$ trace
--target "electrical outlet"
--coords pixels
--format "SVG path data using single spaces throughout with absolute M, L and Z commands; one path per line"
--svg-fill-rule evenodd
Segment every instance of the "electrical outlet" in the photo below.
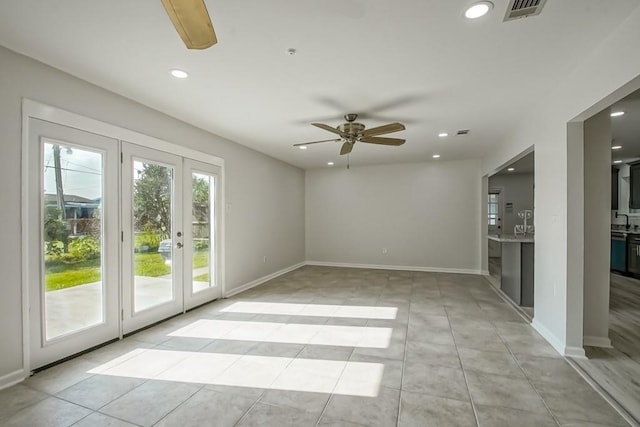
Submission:
M 387 248 L 382 248 L 382 254 L 385 255 L 389 252 L 388 251 Z

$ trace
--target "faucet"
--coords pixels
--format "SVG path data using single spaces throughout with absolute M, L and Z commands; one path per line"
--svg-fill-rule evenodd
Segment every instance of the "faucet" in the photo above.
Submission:
M 615 214 L 615 218 L 618 218 L 620 216 L 624 216 L 626 218 L 626 222 L 625 227 L 627 230 L 630 228 L 629 220 L 629 216 L 626 214 L 619 214 L 617 211 Z

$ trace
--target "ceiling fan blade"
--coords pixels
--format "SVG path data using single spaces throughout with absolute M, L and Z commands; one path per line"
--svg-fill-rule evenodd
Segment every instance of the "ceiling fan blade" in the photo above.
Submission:
M 162 0 L 162 3 L 168 15 L 187 48 L 192 49 L 205 49 L 217 43 L 217 39 L 205 4 L 203 0 Z
M 351 152 L 353 148 L 353 143 L 346 141 L 342 146 L 340 153 L 340 155 L 342 155 L 347 154 Z
M 399 146 L 405 143 L 405 139 L 391 138 L 379 137 L 367 136 L 369 137 L 364 137 L 359 140 L 362 142 L 371 143 L 375 144 L 395 146 Z
M 310 142 L 293 144 L 293 146 L 302 146 L 320 143 L 329 142 L 334 142 L 341 141 L 341 139 L 326 139 L 328 140 L 323 140 Z
M 405 126 L 403 124 L 395 122 L 397 123 L 393 123 L 373 128 L 369 129 L 365 129 L 363 133 L 364 136 L 370 136 L 386 134 L 403 130 L 405 130 Z
M 312 125 L 328 131 L 339 135 L 344 138 L 348 137 L 348 134 L 346 134 L 342 132 L 337 129 L 325 124 L 319 123 L 312 123 Z

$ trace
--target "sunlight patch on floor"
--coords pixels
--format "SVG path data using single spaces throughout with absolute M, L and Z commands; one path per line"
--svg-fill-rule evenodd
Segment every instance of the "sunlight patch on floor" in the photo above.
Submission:
M 205 353 L 152 349 L 137 349 L 89 371 L 87 373 L 114 376 L 227 386 L 269 389 L 304 392 L 327 393 L 367 397 L 377 397 L 385 366 L 380 363 L 373 363 L 248 355 L 238 355 L 214 353 Z
M 325 345 L 355 347 L 388 348 L 392 333 L 392 328 L 380 327 L 324 325 L 302 324 L 289 324 L 265 322 L 200 319 L 167 335 L 169 336 L 211 339 L 240 340 L 279 343 Z
M 396 319 L 398 309 L 394 307 L 361 306 L 341 305 L 304 304 L 239 301 L 221 310 L 222 312 L 262 314 L 285 315 L 314 316 L 327 317 L 357 318 L 361 318 L 383 320 L 392 320 Z

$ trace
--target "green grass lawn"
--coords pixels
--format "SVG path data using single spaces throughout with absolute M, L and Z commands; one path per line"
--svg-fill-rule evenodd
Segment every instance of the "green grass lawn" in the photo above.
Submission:
M 45 263 L 45 275 L 46 291 L 58 290 L 98 281 L 101 279 L 100 259 L 96 259 L 74 263 Z M 156 252 L 151 252 L 147 253 L 135 253 L 135 275 L 141 276 L 154 277 L 166 275 L 171 273 L 171 265 L 166 265 L 161 255 Z M 194 253 L 193 264 L 193 268 L 198 268 L 208 266 L 208 251 L 199 251 Z M 208 281 L 208 274 L 198 276 L 195 280 Z
M 209 283 L 210 279 L 209 278 L 209 273 L 205 273 L 197 276 L 192 279 L 195 281 L 205 282 Z
M 56 264 L 47 266 L 45 262 L 45 287 L 47 291 L 62 289 L 88 283 L 99 281 L 101 278 L 100 259 L 86 261 L 69 264 Z
M 208 255 L 208 251 L 206 248 L 205 250 L 199 251 L 195 251 L 193 255 L 193 260 L 192 264 L 193 268 L 198 268 L 205 267 L 209 265 Z

